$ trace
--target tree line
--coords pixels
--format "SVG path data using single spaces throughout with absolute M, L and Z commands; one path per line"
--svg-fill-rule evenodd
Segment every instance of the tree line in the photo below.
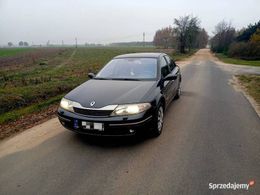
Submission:
M 251 60 L 256 60 L 260 59 L 260 21 L 254 24 L 250 24 L 245 28 L 236 31 L 232 24 L 225 21 L 222 21 L 217 24 L 215 28 L 214 35 L 211 39 L 210 41 L 211 49 L 212 51 L 218 53 L 222 53 L 230 57 L 232 57 Z
M 175 18 L 174 21 L 173 26 L 166 27 L 156 31 L 153 41 L 153 42 L 156 47 L 167 48 L 173 48 L 177 49 L 180 53 L 185 53 L 195 48 L 203 48 L 207 46 L 209 36 L 208 35 L 204 28 L 201 28 L 199 18 L 188 15 L 189 16 L 178 17 L 180 18 Z
M 21 47 L 28 47 L 29 45 L 29 43 L 27 42 L 21 41 L 17 44 Z M 8 42 L 8 46 L 11 47 L 15 45 L 11 42 Z

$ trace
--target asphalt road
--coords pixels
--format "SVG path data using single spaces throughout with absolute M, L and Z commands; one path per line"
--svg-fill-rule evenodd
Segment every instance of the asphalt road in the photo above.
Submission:
M 256 184 L 248 189 L 251 194 L 260 194 L 260 121 L 255 111 L 242 93 L 235 90 L 229 83 L 234 72 L 217 64 L 207 50 L 200 50 L 189 62 L 182 66 L 183 80 L 183 93 L 180 99 L 173 102 L 166 112 L 164 128 L 161 136 L 155 139 L 149 138 L 104 138 L 82 137 L 64 129 L 58 122 L 56 118 L 5 141 L 0 144 L 0 194 L 157 194 L 245 194 L 245 190 L 209 190 L 209 183 L 247 183 L 251 180 L 255 180 Z

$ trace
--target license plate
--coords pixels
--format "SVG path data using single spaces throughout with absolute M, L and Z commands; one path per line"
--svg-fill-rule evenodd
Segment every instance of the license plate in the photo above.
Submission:
M 103 123 L 99 123 L 91 122 L 82 121 L 82 126 L 84 129 L 93 130 L 104 131 L 104 125 Z

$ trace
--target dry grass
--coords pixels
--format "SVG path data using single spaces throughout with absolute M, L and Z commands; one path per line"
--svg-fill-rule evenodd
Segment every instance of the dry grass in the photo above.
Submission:
M 253 97 L 257 104 L 260 105 L 260 75 L 239 75 L 236 77 L 240 80 L 239 81 L 243 86 L 251 97 Z

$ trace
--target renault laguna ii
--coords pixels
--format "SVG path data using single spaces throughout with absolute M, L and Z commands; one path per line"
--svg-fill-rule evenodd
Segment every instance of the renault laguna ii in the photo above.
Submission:
M 146 132 L 154 136 L 158 136 L 162 133 L 164 118 L 164 112 L 173 99 L 178 99 L 181 94 L 181 74 L 180 69 L 170 57 L 163 53 L 135 53 L 116 56 L 101 69 L 97 74 L 89 73 L 88 75 L 90 79 L 71 91 L 61 100 L 58 112 L 58 116 L 61 123 L 64 127 L 78 133 L 96 135 L 109 135 L 113 136 L 134 135 L 140 132 Z

